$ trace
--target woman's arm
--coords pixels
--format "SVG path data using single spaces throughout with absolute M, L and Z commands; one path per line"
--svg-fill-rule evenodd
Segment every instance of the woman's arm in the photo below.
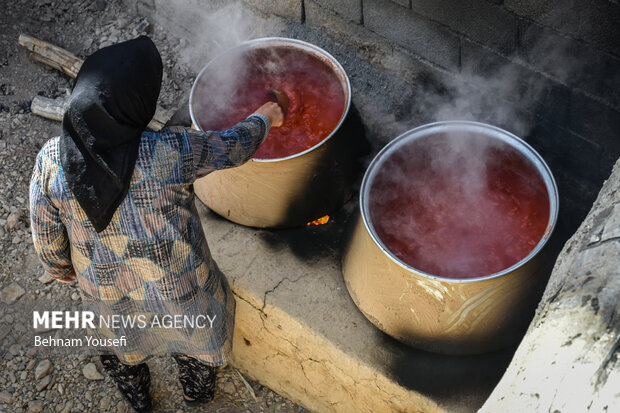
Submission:
M 259 108 L 245 120 L 227 130 L 221 131 L 209 131 L 203 132 L 185 128 L 171 127 L 170 131 L 183 134 L 190 143 L 195 175 L 195 180 L 215 170 L 236 167 L 248 161 L 254 154 L 267 136 L 271 126 L 278 127 L 283 123 L 283 115 L 279 106 L 273 102 L 269 102 Z
M 33 241 L 36 252 L 46 272 L 53 278 L 62 282 L 69 282 L 76 277 L 71 261 L 69 240 L 66 228 L 60 219 L 59 211 L 52 203 L 45 190 L 42 167 L 44 154 L 40 153 L 37 158 L 30 185 L 30 218 Z

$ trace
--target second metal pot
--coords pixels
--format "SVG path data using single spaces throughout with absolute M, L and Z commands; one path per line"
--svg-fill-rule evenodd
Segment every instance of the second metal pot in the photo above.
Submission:
M 343 270 L 345 282 L 352 299 L 365 316 L 382 331 L 405 343 L 429 351 L 451 354 L 475 354 L 495 350 L 513 343 L 523 334 L 539 298 L 540 287 L 546 281 L 546 274 L 538 273 L 543 257 L 541 252 L 555 226 L 558 212 L 558 193 L 552 174 L 542 158 L 524 141 L 504 130 L 477 122 L 454 121 L 429 124 L 407 132 L 393 140 L 374 158 L 365 175 L 360 192 L 360 213 L 343 261 Z M 372 182 L 383 161 L 402 146 L 413 141 L 451 132 L 478 134 L 511 146 L 532 163 L 544 181 L 549 197 L 549 219 L 544 236 L 527 256 L 517 263 L 499 272 L 474 278 L 458 279 L 435 276 L 416 269 L 396 257 L 383 243 L 374 229 L 369 210 L 369 195 Z

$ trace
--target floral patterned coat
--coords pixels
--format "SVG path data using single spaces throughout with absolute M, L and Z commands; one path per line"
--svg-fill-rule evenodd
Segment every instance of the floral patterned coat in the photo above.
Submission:
M 269 121 L 263 115 L 252 115 L 231 129 L 221 132 L 202 132 L 174 127 L 142 134 L 138 157 L 127 196 L 118 208 L 107 228 L 98 234 L 67 186 L 59 156 L 59 137 L 49 140 L 37 156 L 30 187 L 30 216 L 34 246 L 45 269 L 52 277 L 63 278 L 75 269 L 84 309 L 95 312 L 95 328 L 87 331 L 92 337 L 100 339 L 125 338 L 124 344 L 110 348 L 126 364 L 138 364 L 153 355 L 180 353 L 197 358 L 212 365 L 225 364 L 231 350 L 234 321 L 234 299 L 226 279 L 212 258 L 194 204 L 193 181 L 215 170 L 241 165 L 251 158 L 269 132 Z M 120 325 L 108 322 L 118 316 L 127 320 L 171 320 L 175 315 L 178 322 L 171 328 L 149 322 Z M 205 323 L 205 316 L 214 321 Z

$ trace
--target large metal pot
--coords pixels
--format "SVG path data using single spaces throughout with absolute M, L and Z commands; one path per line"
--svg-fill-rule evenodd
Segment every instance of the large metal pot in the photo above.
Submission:
M 340 81 L 344 92 L 345 104 L 339 124 L 325 139 L 305 151 L 286 157 L 274 159 L 253 159 L 239 167 L 214 172 L 196 181 L 194 187 L 196 194 L 201 201 L 218 214 L 234 222 L 248 226 L 265 228 L 298 226 L 323 216 L 340 207 L 351 195 L 350 161 L 348 152 L 342 148 L 341 128 L 349 111 L 351 96 L 349 79 L 339 62 L 328 53 L 317 46 L 299 40 L 284 38 L 259 38 L 240 44 L 209 62 L 196 78 L 190 96 L 190 115 L 195 128 L 200 126 L 193 109 L 200 97 L 197 91 L 202 77 L 218 62 L 254 48 L 293 48 L 318 58 L 329 66 Z
M 540 285 L 546 281 L 545 275 L 537 272 L 542 259 L 541 252 L 556 224 L 558 209 L 558 194 L 554 178 L 542 158 L 524 141 L 504 130 L 480 123 L 464 121 L 449 121 L 425 125 L 407 132 L 395 139 L 379 152 L 366 171 L 360 191 L 360 213 L 343 261 L 343 272 L 347 288 L 354 302 L 367 318 L 381 330 L 399 340 L 424 350 L 450 354 L 470 354 L 481 353 L 501 348 L 512 343 L 523 333 L 539 297 Z M 421 139 L 451 132 L 480 134 L 509 145 L 529 160 L 543 179 L 549 196 L 549 219 L 544 236 L 527 256 L 512 266 L 496 273 L 467 279 L 444 278 L 423 272 L 407 264 L 390 251 L 380 239 L 373 225 L 369 209 L 369 190 L 383 162 L 403 145 Z

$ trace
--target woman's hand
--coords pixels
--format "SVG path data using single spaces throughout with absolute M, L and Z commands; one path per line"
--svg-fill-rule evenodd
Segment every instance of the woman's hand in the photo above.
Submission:
M 272 127 L 278 127 L 282 125 L 284 120 L 283 112 L 281 108 L 277 103 L 273 102 L 267 102 L 255 111 L 255 113 L 262 114 L 268 118 Z
M 76 274 L 74 270 L 71 270 L 65 277 L 61 278 L 56 278 L 56 281 L 63 283 L 70 283 L 74 280 L 76 279 Z

